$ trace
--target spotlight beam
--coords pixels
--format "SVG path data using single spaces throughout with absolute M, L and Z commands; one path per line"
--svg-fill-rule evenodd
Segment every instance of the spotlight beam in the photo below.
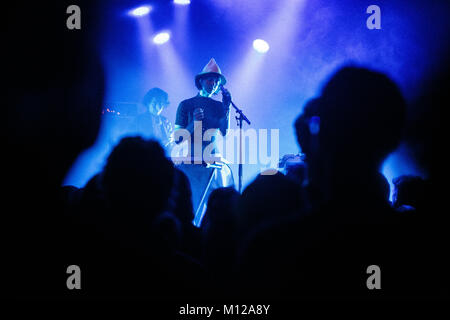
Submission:
M 160 45 L 165 43 L 170 40 L 170 34 L 167 32 L 161 32 L 154 36 L 152 40 L 154 44 Z
M 262 53 L 266 53 L 269 49 L 270 47 L 268 43 L 264 40 L 260 39 L 257 39 L 253 41 L 253 47 L 257 52 Z
M 190 0 L 175 0 L 173 1 L 175 4 L 182 5 L 188 5 L 190 4 Z
M 146 15 L 151 11 L 151 7 L 149 6 L 143 6 L 136 8 L 129 11 L 129 14 L 136 17 L 141 17 Z

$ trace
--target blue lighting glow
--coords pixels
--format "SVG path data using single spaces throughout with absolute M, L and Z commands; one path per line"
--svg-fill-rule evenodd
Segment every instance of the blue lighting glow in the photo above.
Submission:
M 261 39 L 257 39 L 253 41 L 253 47 L 257 52 L 262 53 L 266 53 L 269 49 L 270 48 L 269 44 L 265 41 Z
M 151 7 L 149 6 L 143 6 L 136 8 L 130 11 L 130 15 L 134 16 L 139 17 L 146 15 L 151 11 Z
M 104 101 L 113 102 L 107 106 L 121 113 L 105 113 L 102 135 L 92 149 L 81 155 L 65 183 L 81 187 L 96 173 L 102 169 L 110 150 L 126 130 L 108 123 L 125 122 L 126 112 L 116 107 L 117 103 L 124 101 L 139 102 L 150 87 L 157 86 L 168 92 L 174 104 L 163 113 L 172 124 L 176 121 L 177 104 L 195 93 L 194 77 L 212 56 L 216 59 L 228 81 L 227 85 L 237 105 L 244 110 L 251 121 L 253 129 L 279 128 L 279 155 L 299 153 L 299 147 L 291 125 L 310 98 L 320 95 L 321 88 L 331 74 L 341 65 L 351 63 L 385 73 L 398 84 L 408 101 L 413 101 L 420 94 L 424 83 L 441 59 L 445 59 L 447 54 L 439 40 L 447 37 L 449 24 L 446 14 L 438 5 L 427 7 L 413 1 L 406 6 L 402 2 L 386 1 L 380 30 L 367 30 L 366 21 L 371 15 L 366 13 L 368 1 L 358 0 L 340 2 L 293 0 L 266 1 L 254 0 L 236 2 L 228 0 L 200 1 L 172 0 L 168 1 L 135 1 L 132 6 L 130 1 L 103 1 L 101 6 L 105 11 L 106 19 L 102 19 L 102 39 L 99 44 L 104 65 L 107 84 Z M 426 174 L 411 152 L 401 152 L 388 158 L 382 169 L 389 181 L 402 174 Z M 260 171 L 259 165 L 243 165 L 244 188 Z M 419 119 L 423 106 L 411 108 L 411 119 Z M 312 121 L 309 128 L 313 134 L 320 131 L 320 121 Z M 427 37 L 431 19 L 433 19 L 433 37 Z M 411 124 L 405 136 L 417 136 Z M 231 165 L 237 182 L 237 164 Z M 231 128 L 236 129 L 236 122 L 230 121 Z M 268 106 L 283 106 L 280 111 Z M 129 19 L 121 19 L 121 15 L 112 13 L 121 13 Z M 248 149 L 243 158 L 248 159 Z M 417 150 L 412 141 L 411 149 Z
M 166 43 L 170 38 L 170 34 L 167 32 L 162 32 L 160 33 L 159 33 L 153 37 L 153 42 L 158 45 Z
M 190 4 L 190 0 L 174 0 L 173 2 L 176 4 L 182 5 L 186 5 Z

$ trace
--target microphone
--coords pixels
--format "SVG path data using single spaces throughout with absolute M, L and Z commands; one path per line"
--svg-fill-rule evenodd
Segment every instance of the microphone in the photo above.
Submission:
M 229 103 L 232 103 L 231 99 L 231 95 L 228 90 L 224 88 L 223 84 L 220 84 L 219 87 L 222 93 L 223 98 L 226 98 L 224 99 L 229 100 Z
M 230 103 L 235 109 L 236 111 L 240 116 L 242 118 L 240 119 L 246 121 L 249 125 L 251 124 L 247 117 L 243 114 L 242 110 L 241 110 L 235 105 L 231 99 L 231 95 L 227 90 L 225 94 L 230 98 Z M 222 84 L 220 84 L 219 87 L 222 92 L 222 94 L 224 94 L 224 90 L 226 90 Z M 242 125 L 242 121 L 240 122 Z
M 228 96 L 231 96 L 227 89 L 224 88 L 223 84 L 220 84 L 219 87 L 220 91 L 221 89 L 222 94 L 224 94 Z

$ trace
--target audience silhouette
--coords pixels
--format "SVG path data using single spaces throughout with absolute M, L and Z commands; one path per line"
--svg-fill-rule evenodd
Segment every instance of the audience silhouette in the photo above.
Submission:
M 27 3 L 24 11 L 24 3 L 11 3 L 6 16 L 7 23 L 5 69 L 8 86 L 5 114 L 7 118 L 6 137 L 2 140 L 7 142 L 3 168 L 9 168 L 5 180 L 9 190 L 4 203 L 7 212 L 5 238 L 10 240 L 7 250 L 6 292 L 16 297 L 61 297 L 75 295 L 66 288 L 67 267 L 74 264 L 73 249 L 80 235 L 71 220 L 64 214 L 65 200 L 75 200 L 76 190 L 61 190 L 60 186 L 65 175 L 77 155 L 95 141 L 100 125 L 104 83 L 103 71 L 96 44 L 99 23 L 101 19 L 95 1 L 78 1 L 78 5 L 84 7 L 83 28 L 74 33 L 65 26 L 65 13 L 71 1 L 52 1 L 48 6 L 41 3 Z
M 412 265 L 416 256 L 410 245 L 413 235 L 403 231 L 412 223 L 407 216 L 400 215 L 389 204 L 388 198 L 389 190 L 385 179 L 380 177 L 379 170 L 384 158 L 397 147 L 400 142 L 406 109 L 406 104 L 397 86 L 383 74 L 362 68 L 350 66 L 338 70 L 324 86 L 320 96 L 308 102 L 303 113 L 295 122 L 298 140 L 306 157 L 309 184 L 306 191 L 313 205 L 310 214 L 300 216 L 284 223 L 273 224 L 255 234 L 245 247 L 240 264 L 240 281 L 246 280 L 245 294 L 252 294 L 312 297 L 378 297 L 377 291 L 368 290 L 365 281 L 367 267 L 374 264 L 390 271 L 383 275 L 385 281 L 392 284 L 383 290 L 384 297 L 416 295 L 423 294 L 421 286 L 411 280 L 419 268 Z
M 235 289 L 234 284 L 234 263 L 236 258 L 237 242 L 237 208 L 240 194 L 234 188 L 230 187 L 218 188 L 212 191 L 208 200 L 206 213 L 201 226 L 203 245 L 202 256 L 202 260 L 209 273 L 211 281 L 207 289 L 223 296 L 232 296 Z
M 427 181 L 420 177 L 416 176 L 407 175 L 403 175 L 394 179 L 393 182 L 395 188 L 393 196 L 393 206 L 399 209 L 406 210 L 410 209 L 421 211 L 425 210 L 431 201 L 429 191 L 429 186 Z
M 393 203 L 389 202 L 389 182 L 379 172 L 383 161 L 400 144 L 406 119 L 406 103 L 397 85 L 383 73 L 356 66 L 344 66 L 329 78 L 319 95 L 309 100 L 294 123 L 295 131 L 304 159 L 297 172 L 258 175 L 240 194 L 233 188 L 219 188 L 210 193 L 206 212 L 200 229 L 193 226 L 192 190 L 188 177 L 169 160 L 158 142 L 137 137 L 123 138 L 111 152 L 103 169 L 83 187 L 61 186 L 64 176 L 77 155 L 94 143 L 100 127 L 102 101 L 104 96 L 104 77 L 97 49 L 97 8 L 94 1 L 85 1 L 83 29 L 75 33 L 60 25 L 60 18 L 40 19 L 43 8 L 36 4 L 26 10 L 12 10 L 7 26 L 14 29 L 7 75 L 11 85 L 7 101 L 8 120 L 7 155 L 2 161 L 11 175 L 5 181 L 10 190 L 4 202 L 8 238 L 11 242 L 7 249 L 7 274 L 8 288 L 14 297 L 75 298 L 120 297 L 182 298 L 191 297 L 303 297 L 377 299 L 398 297 L 449 296 L 448 281 L 440 279 L 448 265 L 445 261 L 446 222 L 434 205 L 446 198 L 433 185 L 440 179 L 431 163 L 431 156 L 422 159 L 430 174 L 429 180 L 413 176 L 402 176 L 395 179 Z M 449 80 L 447 73 L 435 79 L 417 103 L 429 102 L 435 106 Z M 67 290 L 67 267 L 74 264 L 82 269 L 82 290 Z M 367 270 L 373 264 L 382 269 L 382 290 L 369 290 L 366 284 Z M 56 17 L 71 4 L 66 1 L 54 1 L 53 7 L 45 7 L 45 16 Z M 40 47 L 30 59 L 28 46 Z M 29 28 L 39 21 L 39 28 Z

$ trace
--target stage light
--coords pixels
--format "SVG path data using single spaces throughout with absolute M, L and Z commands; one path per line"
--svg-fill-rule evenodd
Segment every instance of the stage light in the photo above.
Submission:
M 174 0 L 173 2 L 176 4 L 182 5 L 186 5 L 190 4 L 190 0 Z
M 140 17 L 146 15 L 151 11 L 151 7 L 149 6 L 142 6 L 137 8 L 136 8 L 130 11 L 130 15 L 137 16 L 135 17 Z
M 153 37 L 153 42 L 158 45 L 166 43 L 170 38 L 170 34 L 166 32 L 162 32 L 160 33 L 159 33 Z
M 261 39 L 257 39 L 253 41 L 253 47 L 256 51 L 260 53 L 264 53 L 268 51 L 270 47 L 269 48 L 269 44 L 265 41 Z

